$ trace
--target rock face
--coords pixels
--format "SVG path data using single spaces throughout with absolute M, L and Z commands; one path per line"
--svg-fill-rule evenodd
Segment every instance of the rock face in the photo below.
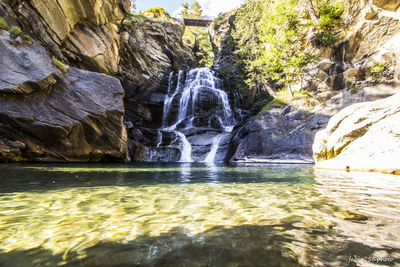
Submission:
M 126 93 L 125 104 L 126 102 L 126 116 L 127 120 L 138 126 L 157 128 L 161 126 L 163 103 L 164 97 L 168 89 L 168 81 L 170 72 L 188 68 L 195 64 L 195 59 L 189 48 L 184 45 L 181 40 L 184 30 L 184 26 L 176 21 L 172 20 L 161 23 L 157 21 L 148 20 L 144 22 L 131 21 L 131 25 L 124 25 L 122 29 L 121 58 L 121 71 L 119 75 Z
M 283 97 L 286 104 L 282 108 L 269 110 L 257 115 L 237 130 L 232 141 L 230 151 L 230 161 L 291 162 L 313 162 L 312 146 L 315 133 L 325 127 L 330 117 L 336 114 L 341 110 L 355 103 L 380 99 L 390 96 L 398 92 L 398 88 L 400 76 L 400 27 L 400 18 L 398 11 L 400 1 L 357 1 L 350 4 L 351 8 L 346 15 L 346 22 L 352 29 L 345 38 L 335 44 L 317 51 L 313 47 L 309 47 L 322 55 L 322 60 L 304 70 L 302 79 L 296 84 L 292 84 L 293 91 L 299 91 L 303 94 Z M 232 27 L 231 18 L 235 15 L 227 14 L 216 20 L 220 25 L 211 25 L 210 31 L 217 56 L 217 60 L 215 66 L 224 72 L 228 81 L 234 81 L 237 74 L 232 61 L 232 49 L 229 45 L 229 37 Z M 270 87 L 269 94 L 277 97 L 275 92 Z M 240 83 L 236 83 L 231 89 Z
M 8 33 L 4 31 L 0 40 L 1 56 L 3 65 L 1 70 L 0 93 L 4 107 L 12 108 L 15 115 L 27 112 L 32 115 L 23 125 L 18 127 L 12 112 L 4 108 L 3 129 L 15 129 L 8 135 L 1 135 L 3 156 L 1 160 L 16 161 L 24 160 L 37 161 L 95 161 L 106 160 L 123 161 L 126 157 L 127 138 L 123 125 L 123 117 L 130 130 L 131 146 L 136 152 L 132 152 L 132 160 L 140 160 L 143 156 L 139 149 L 147 142 L 141 136 L 161 126 L 164 95 L 167 93 L 169 73 L 195 65 L 195 60 L 190 49 L 183 44 L 181 39 L 184 31 L 184 24 L 168 17 L 163 22 L 130 13 L 130 0 L 96 0 L 90 1 L 72 0 L 29 1 L 19 0 L 0 1 L 0 15 L 11 27 L 16 26 L 21 27 L 23 32 L 31 36 L 34 44 L 29 46 L 10 38 Z M 71 68 L 66 75 L 54 66 L 48 53 L 67 65 L 77 68 L 116 76 L 122 83 L 124 90 L 115 78 Z M 46 118 L 50 120 L 46 132 L 53 138 L 41 139 L 42 128 L 37 130 L 40 123 L 35 120 L 40 115 L 34 105 L 35 100 L 40 103 L 39 107 Z M 24 146 L 15 148 L 12 142 L 21 142 Z M 73 101 L 75 111 L 69 108 Z M 126 95 L 123 105 L 120 98 Z M 90 97 L 96 94 L 102 98 Z
M 373 0 L 373 4 L 380 8 L 391 11 L 397 11 L 397 10 L 400 6 L 400 1 L 386 0 Z
M 400 93 L 391 97 L 381 100 L 356 104 L 344 109 L 332 118 L 327 125 L 326 129 L 317 133 L 313 147 L 314 154 L 318 168 L 353 170 L 370 171 L 377 171 L 400 174 L 400 129 L 399 125 L 400 117 Z
M 115 74 L 118 70 L 118 64 L 120 59 L 118 47 L 119 43 L 118 26 L 130 9 L 130 0 L 111 0 L 103 1 L 97 0 L 91 1 L 71 0 L 63 0 L 59 1 L 55 0 L 45 1 L 40 0 L 28 1 L 16 0 L 14 1 L 8 1 L 8 5 L 4 3 L 0 3 L 0 13 L 7 13 L 7 20 L 22 27 L 24 31 L 29 33 L 37 39 L 53 54 L 58 58 L 74 66 L 91 70 L 103 72 L 109 74 Z
M 61 161 L 77 162 L 118 161 L 125 161 L 127 150 L 126 132 L 123 122 L 124 107 L 123 102 L 124 91 L 118 79 L 102 74 L 71 68 L 64 74 L 54 66 L 45 49 L 38 44 L 28 45 L 20 44 L 10 39 L 8 34 L 0 34 L 0 43 L 2 59 L 0 63 L 0 127 L 0 161 L 6 162 L 21 161 L 44 161 L 48 162 Z
M 64 161 L 73 162 L 126 161 L 126 133 L 123 123 L 123 89 L 117 79 L 101 74 L 70 68 L 64 77 L 53 86 L 50 92 L 40 90 L 29 95 L 13 94 L 0 94 L 0 161 L 42 161 L 51 162 Z
M 248 122 L 236 132 L 232 143 L 230 161 L 233 162 L 237 161 L 241 162 L 254 161 L 277 163 L 313 163 L 311 145 L 316 131 L 323 128 L 326 124 L 329 118 L 323 115 L 315 115 L 309 112 L 297 110 L 290 112 L 290 107 L 283 109 L 272 109 L 259 115 Z
M 30 45 L 21 45 L 16 41 L 10 38 L 9 34 L 5 31 L 0 31 L 0 70 L 0 94 L 4 94 L 8 93 L 15 94 L 27 94 L 32 93 L 40 89 L 48 91 L 51 87 L 61 75 L 61 71 L 55 67 L 44 48 L 38 44 Z
M 142 21 L 140 15 L 136 15 L 127 18 L 127 23 L 122 26 L 120 51 L 121 57 L 119 77 L 125 90 L 125 107 L 126 113 L 125 117 L 128 127 L 128 134 L 129 138 L 131 159 L 135 161 L 142 161 L 154 157 L 146 147 L 152 144 L 157 144 L 157 131 L 161 126 L 164 104 L 164 99 L 168 91 L 170 73 L 189 68 L 195 66 L 195 59 L 189 47 L 185 46 L 182 42 L 181 38 L 184 32 L 184 25 L 173 19 L 171 19 L 161 22 L 149 19 Z M 179 150 L 175 149 L 164 152 L 160 151 L 163 155 L 167 154 L 171 155 L 170 159 L 179 159 Z

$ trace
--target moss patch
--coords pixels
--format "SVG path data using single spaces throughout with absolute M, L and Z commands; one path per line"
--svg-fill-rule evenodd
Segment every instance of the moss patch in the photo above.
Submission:
M 63 72 L 66 72 L 67 70 L 67 68 L 65 64 L 64 64 L 60 61 L 54 57 L 52 59 L 54 65 Z
M 257 116 L 274 108 L 281 108 L 285 106 L 283 99 L 276 98 L 272 100 L 265 105 L 264 106 L 258 114 Z
M 372 75 L 378 75 L 382 73 L 385 69 L 385 65 L 382 63 L 377 62 L 379 63 L 374 63 L 370 68 L 369 70 Z
M 7 30 L 7 32 L 10 28 L 6 21 L 5 22 L 4 18 L 0 17 L 0 30 Z
M 15 39 L 19 37 L 24 41 L 28 42 L 32 42 L 32 38 L 28 35 L 23 32 L 20 27 L 16 26 L 9 30 L 10 37 L 13 39 Z

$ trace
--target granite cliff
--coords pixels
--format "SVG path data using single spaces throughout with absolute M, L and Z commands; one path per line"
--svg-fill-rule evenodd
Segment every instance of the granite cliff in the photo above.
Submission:
M 371 136 L 363 138 L 367 131 L 357 131 L 357 144 L 364 147 L 357 150 L 355 144 L 348 147 L 338 146 L 347 139 L 346 125 L 337 118 L 344 118 L 357 109 L 357 113 L 352 115 L 352 121 L 357 122 L 369 117 L 375 138 L 379 138 L 379 134 L 392 136 L 389 124 L 382 128 L 373 125 L 382 119 L 379 114 L 367 106 L 379 106 L 383 110 L 396 110 L 395 100 L 366 103 L 362 107 L 351 104 L 386 98 L 399 92 L 400 54 L 399 1 L 358 1 L 352 3 L 344 17 L 348 30 L 340 40 L 326 47 L 312 48 L 311 42 L 303 44 L 318 52 L 321 56 L 319 60 L 304 70 L 303 77 L 300 83 L 293 86 L 294 95 L 275 89 L 273 84 L 265 84 L 273 100 L 254 104 L 250 108 L 255 116 L 248 119 L 244 125 L 238 128 L 232 140 L 229 157 L 231 162 L 310 163 L 327 159 L 323 151 L 336 151 L 330 154 L 329 158 L 345 153 L 347 162 L 359 162 L 352 169 L 380 169 L 376 164 L 372 168 L 368 168 L 368 164 L 376 158 L 372 154 L 367 157 Z M 220 17 L 209 29 L 217 56 L 214 68 L 227 75 L 226 85 L 233 88 L 237 87 L 238 83 L 231 83 L 241 77 L 237 67 L 241 64 L 233 56 L 237 48 L 233 45 L 231 31 L 235 29 L 235 12 Z M 384 155 L 388 157 L 398 141 L 395 134 L 385 146 L 370 146 L 378 150 L 374 155 Z M 313 41 L 315 29 L 304 33 Z M 328 128 L 319 134 L 313 149 L 315 134 L 328 126 Z M 336 167 L 343 169 L 352 163 L 345 164 L 343 162 Z M 381 165 L 385 169 L 394 169 L 393 163 L 390 167 Z M 343 113 L 336 113 L 349 106 Z M 329 166 L 321 162 L 320 167 Z M 369 160 L 360 161 L 361 157 Z
M 137 22 L 130 14 L 130 0 L 88 1 L 39 1 L 0 1 L 0 15 L 2 19 L 0 30 L 0 69 L 0 100 L 1 104 L 0 129 L 0 161 L 92 162 L 103 161 L 125 161 L 129 158 L 128 143 L 128 134 L 125 125 L 141 125 L 157 123 L 157 110 L 162 109 L 162 102 L 148 95 L 158 93 L 160 98 L 167 87 L 169 72 L 195 64 L 190 49 L 183 45 L 181 39 L 184 27 L 180 22 L 175 20 L 159 21 L 147 18 Z

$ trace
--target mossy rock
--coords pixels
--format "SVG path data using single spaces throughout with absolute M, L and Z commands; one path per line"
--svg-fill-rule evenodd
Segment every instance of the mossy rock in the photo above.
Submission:
M 64 64 L 60 61 L 54 57 L 52 59 L 54 65 L 63 72 L 66 72 L 67 70 L 67 68 L 65 64 Z
M 4 19 L 5 18 L 0 17 L 0 30 L 7 30 L 7 32 L 10 28 L 8 24 Z

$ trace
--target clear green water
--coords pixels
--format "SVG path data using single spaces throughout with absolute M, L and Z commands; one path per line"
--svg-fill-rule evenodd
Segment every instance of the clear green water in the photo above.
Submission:
M 0 266 L 245 266 L 400 266 L 400 176 L 360 173 L 323 172 L 300 166 L 288 168 L 247 165 L 236 166 L 191 164 L 92 165 L 9 165 L 0 165 Z

